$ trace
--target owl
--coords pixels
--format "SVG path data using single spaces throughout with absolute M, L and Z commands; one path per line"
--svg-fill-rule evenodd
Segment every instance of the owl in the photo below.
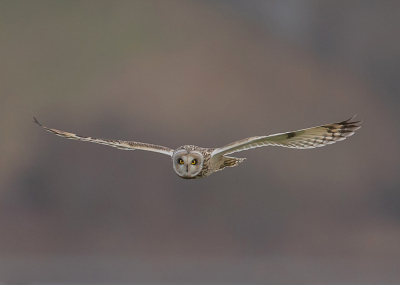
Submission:
M 239 158 L 228 156 L 233 153 L 264 146 L 277 146 L 300 149 L 309 149 L 323 146 L 344 140 L 348 137 L 353 135 L 356 130 L 360 129 L 359 125 L 362 121 L 352 121 L 353 117 L 344 121 L 291 132 L 275 134 L 267 136 L 257 136 L 248 138 L 234 142 L 219 148 L 204 148 L 192 145 L 185 145 L 174 150 L 167 147 L 151 144 L 129 141 L 101 139 L 91 137 L 83 136 L 46 127 L 40 124 L 34 116 L 34 122 L 48 131 L 56 135 L 70 139 L 92 142 L 106 145 L 118 148 L 124 150 L 145 150 L 160 153 L 171 157 L 173 169 L 178 176 L 184 179 L 197 179 L 206 177 L 215 172 L 222 170 L 226 167 L 233 167 L 244 161 L 245 158 Z

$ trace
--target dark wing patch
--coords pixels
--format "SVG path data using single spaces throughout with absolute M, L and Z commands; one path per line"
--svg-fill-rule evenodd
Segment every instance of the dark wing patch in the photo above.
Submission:
M 351 121 L 354 117 L 341 122 L 305 129 L 297 131 L 265 136 L 252 137 L 229 144 L 221 148 L 215 149 L 212 154 L 214 156 L 225 155 L 253 148 L 265 146 L 279 146 L 291 148 L 306 149 L 320 147 L 340 141 L 341 141 L 354 134 L 354 132 L 361 128 L 359 125 L 362 121 Z
M 288 134 L 287 132 L 287 137 L 288 139 L 292 138 L 296 136 L 296 133 L 294 132 L 289 132 Z

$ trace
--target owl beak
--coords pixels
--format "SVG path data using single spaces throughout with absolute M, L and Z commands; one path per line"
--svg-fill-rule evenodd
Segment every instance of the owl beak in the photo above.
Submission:
M 186 167 L 186 172 L 188 172 L 188 164 Z

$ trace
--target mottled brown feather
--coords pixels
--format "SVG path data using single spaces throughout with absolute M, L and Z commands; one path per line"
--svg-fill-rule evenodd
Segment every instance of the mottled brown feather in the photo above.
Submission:
M 63 137 L 69 139 L 84 141 L 96 143 L 106 145 L 120 149 L 125 150 L 137 150 L 135 149 L 150 151 L 165 154 L 171 156 L 173 152 L 173 150 L 169 148 L 157 145 L 151 144 L 132 141 L 113 140 L 96 138 L 92 137 L 83 136 L 72 133 L 62 131 L 55 129 L 49 128 L 40 124 L 38 120 L 34 116 L 34 122 L 46 130 L 58 136 Z
M 354 117 L 344 121 L 296 131 L 266 136 L 261 136 L 251 137 L 231 143 L 221 148 L 218 148 L 213 151 L 212 156 L 218 156 L 225 155 L 253 148 L 265 146 L 278 146 L 301 149 L 308 149 L 325 146 L 325 145 L 334 143 L 345 139 L 354 134 L 355 131 L 362 127 L 358 126 L 362 121 L 351 121 Z

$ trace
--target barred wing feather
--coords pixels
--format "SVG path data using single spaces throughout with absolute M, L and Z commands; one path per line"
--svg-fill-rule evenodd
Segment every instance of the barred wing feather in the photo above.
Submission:
M 212 154 L 212 156 L 218 156 L 225 155 L 253 148 L 265 146 L 277 146 L 301 149 L 309 149 L 324 146 L 328 144 L 332 144 L 336 142 L 341 141 L 354 134 L 355 131 L 362 127 L 358 126 L 362 121 L 351 121 L 355 116 L 351 118 L 341 122 L 329 124 L 311 128 L 304 129 L 292 132 L 283 133 L 266 136 L 258 136 L 249 138 L 234 142 L 223 147 L 215 149 Z
M 125 150 L 137 150 L 135 149 L 150 151 L 164 154 L 172 156 L 173 150 L 169 148 L 161 146 L 150 144 L 131 141 L 114 140 L 102 139 L 90 137 L 82 136 L 72 133 L 62 131 L 46 127 L 40 124 L 34 116 L 34 122 L 46 130 L 58 136 L 63 137 L 69 139 L 84 141 L 96 143 L 106 145 L 120 149 Z

